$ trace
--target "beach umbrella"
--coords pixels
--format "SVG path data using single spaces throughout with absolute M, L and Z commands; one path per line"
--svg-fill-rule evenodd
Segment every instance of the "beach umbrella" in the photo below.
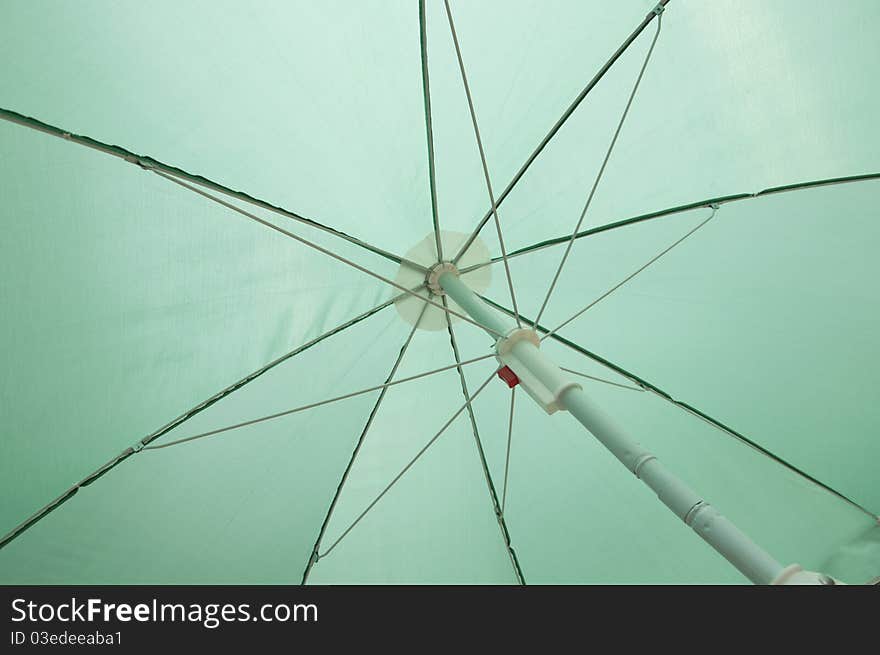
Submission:
M 0 158 L 3 345 L 0 576 L 3 583 L 867 583 L 880 576 L 878 346 L 880 92 L 871 79 L 880 57 L 875 2 L 463 2 L 65 2 L 5 3 L 1 25 Z

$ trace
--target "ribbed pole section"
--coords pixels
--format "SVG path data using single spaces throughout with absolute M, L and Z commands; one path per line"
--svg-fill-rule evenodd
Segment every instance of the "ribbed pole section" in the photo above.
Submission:
M 656 493 L 661 502 L 665 505 L 750 580 L 757 584 L 767 584 L 774 580 L 784 567 L 695 492 L 652 454 L 628 436 L 580 389 L 571 388 L 562 395 L 561 404 L 625 466 Z

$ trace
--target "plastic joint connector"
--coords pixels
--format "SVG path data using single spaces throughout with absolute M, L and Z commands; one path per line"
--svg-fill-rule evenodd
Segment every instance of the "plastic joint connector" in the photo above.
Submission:
M 548 360 L 538 351 L 540 339 L 534 330 L 526 328 L 517 328 L 507 333 L 505 337 L 497 341 L 496 346 L 497 360 L 515 375 L 520 385 L 549 415 L 563 408 L 561 400 L 564 393 L 572 388 L 581 388 L 579 384 L 567 378 L 557 366 Z M 522 341 L 528 342 L 535 348 L 531 353 L 527 350 L 519 353 L 528 359 L 528 363 L 523 361 L 515 347 Z
M 840 581 L 825 574 L 812 571 L 804 570 L 799 564 L 791 564 L 783 569 L 770 584 L 773 585 L 808 585 L 831 586 L 845 584 Z

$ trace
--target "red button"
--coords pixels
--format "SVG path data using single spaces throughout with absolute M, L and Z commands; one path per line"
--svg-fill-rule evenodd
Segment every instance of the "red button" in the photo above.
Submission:
M 516 374 L 507 366 L 505 366 L 498 371 L 498 377 L 502 379 L 508 386 L 510 388 L 515 387 L 520 381 Z

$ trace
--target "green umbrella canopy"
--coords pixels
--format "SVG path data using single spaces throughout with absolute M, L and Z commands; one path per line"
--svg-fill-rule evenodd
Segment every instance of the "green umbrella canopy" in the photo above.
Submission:
M 0 25 L 0 157 L 3 374 L 0 452 L 0 581 L 7 583 L 292 583 L 389 582 L 409 583 L 742 582 L 746 579 L 686 528 L 564 411 L 548 417 L 527 395 L 494 379 L 460 411 L 496 368 L 491 337 L 422 286 L 426 267 L 461 251 L 462 278 L 503 311 L 514 310 L 549 331 L 590 306 L 541 345 L 605 411 L 778 559 L 860 584 L 880 575 L 877 370 L 880 359 L 877 301 L 880 92 L 870 78 L 880 58 L 877 3 L 674 1 L 661 13 L 652 2 L 450 2 L 458 53 L 444 2 L 88 2 L 7 2 Z M 177 440 L 311 404 L 315 407 L 170 446 Z M 484 169 L 498 208 L 495 224 Z M 411 288 L 434 304 L 406 296 Z

